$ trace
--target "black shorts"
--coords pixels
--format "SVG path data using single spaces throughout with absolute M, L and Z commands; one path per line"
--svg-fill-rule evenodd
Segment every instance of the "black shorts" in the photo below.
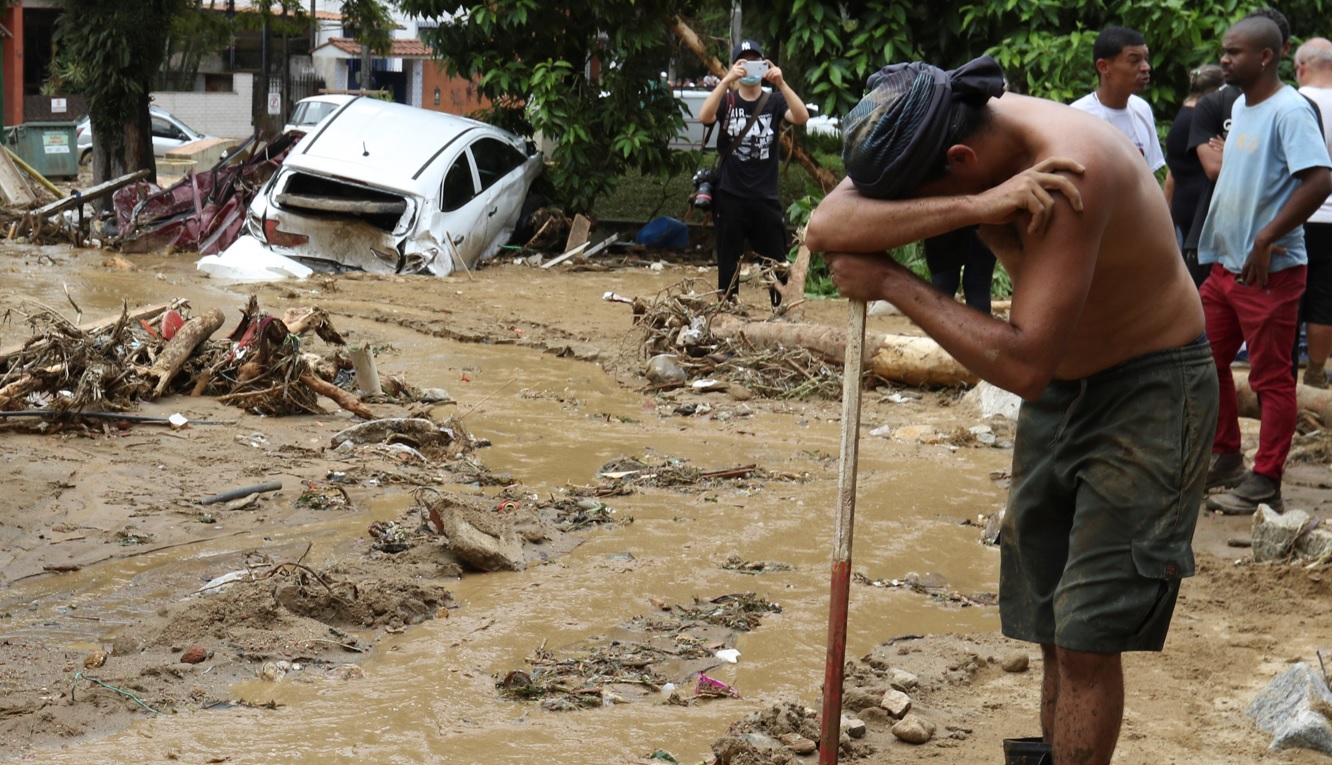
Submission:
M 1182 578 L 1194 574 L 1191 543 L 1204 488 L 1217 415 L 1218 385 L 1210 348 L 1202 339 L 1184 347 L 1146 354 L 1079 381 L 1054 381 L 1038 399 L 1022 403 L 1017 427 L 1010 498 L 1001 531 L 1000 611 L 1003 634 L 1012 638 L 1086 652 L 1109 653 L 1162 649 Z
M 1301 321 L 1322 325 L 1332 325 L 1332 223 L 1305 223 L 1304 228 L 1306 249 L 1308 253 L 1308 265 L 1305 294 L 1301 302 Z

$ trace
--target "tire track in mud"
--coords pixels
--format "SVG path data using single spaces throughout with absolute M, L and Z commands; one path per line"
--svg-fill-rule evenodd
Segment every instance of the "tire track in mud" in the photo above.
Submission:
M 532 348 L 563 358 L 573 358 L 580 361 L 595 362 L 614 357 L 615 353 L 599 347 L 581 337 L 549 324 L 521 321 L 521 334 L 512 330 L 495 330 L 460 328 L 449 324 L 459 317 L 451 313 L 447 318 L 414 318 L 381 310 L 354 311 L 341 309 L 339 315 L 346 318 L 363 320 L 395 326 L 432 337 L 461 343 Z

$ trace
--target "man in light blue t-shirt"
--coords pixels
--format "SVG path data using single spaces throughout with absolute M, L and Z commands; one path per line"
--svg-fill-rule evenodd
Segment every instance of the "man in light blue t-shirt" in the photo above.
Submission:
M 1226 83 L 1240 87 L 1244 94 L 1235 102 L 1222 165 L 1199 243 L 1198 262 L 1215 264 L 1200 291 L 1220 387 L 1220 404 L 1210 475 L 1244 470 L 1236 393 L 1230 367 L 1242 343 L 1247 343 L 1250 361 L 1249 384 L 1261 402 L 1261 424 L 1258 450 L 1253 467 L 1233 490 L 1208 499 L 1208 508 L 1227 514 L 1252 514 L 1260 503 L 1282 511 L 1281 481 L 1297 418 L 1295 379 L 1291 373 L 1290 354 L 1297 327 L 1299 302 L 1305 286 L 1307 261 L 1302 224 L 1332 192 L 1332 163 L 1312 105 L 1294 89 L 1281 82 L 1276 71 L 1283 47 L 1278 25 L 1265 18 L 1250 16 L 1230 27 L 1223 40 L 1222 68 Z

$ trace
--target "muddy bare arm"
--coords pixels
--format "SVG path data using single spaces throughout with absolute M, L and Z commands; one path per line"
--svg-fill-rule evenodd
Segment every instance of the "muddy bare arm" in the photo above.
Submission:
M 833 278 L 844 295 L 857 300 L 888 299 L 961 363 L 983 379 L 1028 399 L 1037 397 L 1055 375 L 1080 316 L 1090 285 L 1099 245 L 1108 216 L 1090 204 L 1085 212 L 1076 212 L 1067 199 L 1057 198 L 1047 231 L 1032 235 L 1015 234 L 1021 244 L 1021 278 L 1016 280 L 1009 322 L 979 313 L 947 296 L 884 255 L 840 254 L 828 256 Z
M 1063 172 L 1080 174 L 1085 170 L 1079 162 L 1063 158 L 1050 158 L 994 187 L 976 195 L 928 197 L 899 200 L 874 199 L 861 195 L 849 179 L 844 179 L 815 209 L 807 230 L 806 243 L 813 252 L 880 252 L 970 225 L 1011 223 L 1021 218 L 1026 220 L 1028 233 L 1038 233 L 1046 227 L 1057 196 L 1062 195 L 1079 211 L 1083 206 L 1077 186 Z

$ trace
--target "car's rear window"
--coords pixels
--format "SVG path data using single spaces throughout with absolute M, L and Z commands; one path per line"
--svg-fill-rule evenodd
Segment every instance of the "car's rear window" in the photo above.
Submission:
M 316 124 L 337 109 L 337 104 L 322 102 L 312 102 L 299 105 L 293 120 L 294 125 L 307 126 Z

